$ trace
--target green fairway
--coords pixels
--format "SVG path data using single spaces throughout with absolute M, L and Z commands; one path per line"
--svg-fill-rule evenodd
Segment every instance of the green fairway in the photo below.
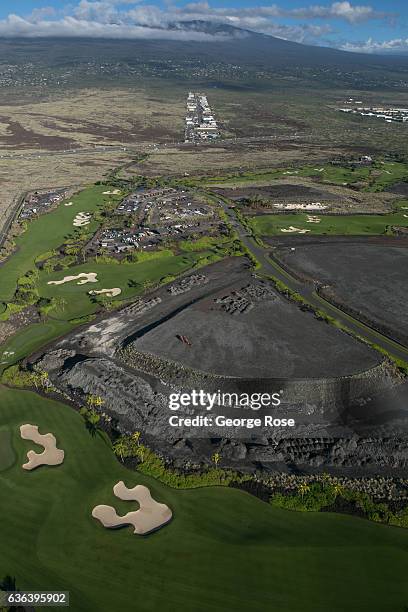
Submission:
M 87 431 L 80 416 L 71 408 L 28 392 L 2 389 L 0 393 L 0 426 L 11 431 L 18 458 L 14 465 L 1 473 L 2 494 L 0 500 L 0 580 L 7 574 L 15 576 L 19 589 L 69 590 L 72 611 L 174 612 L 178 610 L 189 612 L 266 612 L 402 612 L 408 601 L 408 586 L 405 569 L 408 562 L 408 531 L 384 526 L 351 517 L 327 514 L 297 513 L 277 509 L 235 489 L 207 488 L 184 491 L 173 490 L 136 472 L 126 471 L 115 458 L 106 439 L 99 435 L 92 437 Z M 112 486 L 122 478 L 129 488 L 139 483 L 148 485 L 157 499 L 171 506 L 174 516 L 172 522 L 161 530 L 146 537 L 133 536 L 131 528 L 108 531 L 90 516 L 95 504 L 113 504 L 122 515 L 133 505 L 119 500 L 112 493 Z M 19 438 L 19 426 L 25 423 L 39 425 L 41 433 L 52 432 L 66 453 L 64 465 L 53 468 L 43 467 L 33 472 L 21 470 L 27 451 L 34 445 Z
M 264 185 L 279 179 L 293 177 L 313 177 L 319 181 L 337 185 L 351 185 L 355 183 L 363 183 L 364 191 L 381 191 L 396 182 L 408 179 L 408 167 L 405 163 L 389 162 L 379 162 L 372 166 L 352 167 L 334 165 L 330 164 L 306 166 L 299 168 L 278 168 L 267 170 L 242 172 L 232 175 L 217 176 L 183 180 L 184 184 L 193 186 L 197 185 L 214 186 L 218 185 L 227 188 L 242 187 L 246 184 L 253 186 L 258 183 Z
M 300 232 L 281 231 L 292 227 L 301 230 L 307 230 L 307 234 L 318 235 L 380 235 L 386 233 L 391 226 L 399 226 L 408 227 L 408 202 L 402 202 L 394 213 L 383 215 L 327 215 L 315 213 L 279 214 L 262 215 L 250 218 L 249 222 L 255 233 L 262 236 L 284 235 L 299 235 Z M 320 219 L 319 223 L 309 222 L 312 217 Z
M 121 294 L 117 296 L 116 300 L 123 300 L 136 296 L 144 292 L 144 283 L 148 282 L 155 283 L 165 276 L 170 275 L 176 276 L 191 268 L 199 259 L 209 254 L 208 252 L 190 253 L 176 256 L 170 251 L 164 251 L 162 255 L 159 251 L 153 259 L 130 264 L 108 263 L 96 263 L 92 262 L 71 267 L 66 270 L 49 274 L 42 271 L 38 284 L 39 296 L 48 298 L 57 297 L 64 300 L 63 306 L 56 311 L 49 313 L 56 318 L 66 320 L 91 314 L 98 308 L 95 302 L 91 300 L 90 291 L 104 289 L 121 288 Z M 78 280 L 71 281 L 60 285 L 49 285 L 53 281 L 60 281 L 66 277 L 91 272 L 97 273 L 97 282 L 78 285 Z
M 14 294 L 18 278 L 34 267 L 35 262 L 38 256 L 58 247 L 63 244 L 66 236 L 74 234 L 76 229 L 73 225 L 74 219 L 79 212 L 86 212 L 95 213 L 110 201 L 119 200 L 121 196 L 103 195 L 103 192 L 109 190 L 106 186 L 92 186 L 82 191 L 71 198 L 73 206 L 66 206 L 63 201 L 54 212 L 43 215 L 28 223 L 26 231 L 16 239 L 17 250 L 0 269 L 0 301 L 10 301 Z M 83 228 L 87 231 L 95 231 L 99 223 L 91 220 L 90 224 Z

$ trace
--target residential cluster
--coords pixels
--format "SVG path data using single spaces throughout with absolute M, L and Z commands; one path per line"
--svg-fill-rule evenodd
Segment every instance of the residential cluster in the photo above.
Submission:
M 126 197 L 119 205 L 116 212 L 119 218 L 123 216 L 123 221 L 117 223 L 115 227 L 102 229 L 95 234 L 89 246 L 90 252 L 94 254 L 106 253 L 112 255 L 120 255 L 135 249 L 144 250 L 152 250 L 166 243 L 199 238 L 205 235 L 217 234 L 223 230 L 223 224 L 210 206 L 198 200 L 195 195 L 182 189 L 167 188 L 139 189 Z
M 187 100 L 187 110 L 185 134 L 185 142 L 197 142 L 205 140 L 211 140 L 219 138 L 220 134 L 218 126 L 208 102 L 207 97 L 203 94 L 189 92 Z
M 61 189 L 59 190 L 41 192 L 35 192 L 28 195 L 24 201 L 19 215 L 19 219 L 24 220 L 28 220 L 36 217 L 42 214 L 49 212 L 49 209 L 61 202 L 65 198 L 67 194 L 65 190 Z
M 397 122 L 398 123 L 403 123 L 408 122 L 408 108 L 391 107 L 389 108 L 382 106 L 363 106 L 363 101 L 355 101 L 351 98 L 345 102 L 346 106 L 338 109 L 341 112 L 355 114 L 365 117 L 373 117 L 391 123 Z

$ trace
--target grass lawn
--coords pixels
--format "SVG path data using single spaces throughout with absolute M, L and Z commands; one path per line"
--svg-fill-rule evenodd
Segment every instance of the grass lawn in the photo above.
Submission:
M 248 219 L 255 233 L 266 236 L 279 235 L 292 235 L 281 231 L 292 226 L 296 228 L 309 230 L 307 234 L 318 235 L 330 234 L 335 235 L 379 235 L 384 234 L 389 226 L 401 226 L 408 227 L 408 208 L 404 211 L 403 206 L 408 206 L 408 202 L 402 202 L 394 213 L 386 215 L 324 215 L 315 213 L 279 214 L 262 215 L 254 217 Z M 307 218 L 311 215 L 321 218 L 320 223 L 310 223 Z
M 175 612 L 249 612 L 402 612 L 408 603 L 408 586 L 405 569 L 408 562 L 408 531 L 392 528 L 351 517 L 327 514 L 303 514 L 276 509 L 240 491 L 223 488 L 207 488 L 184 491 L 174 490 L 121 466 L 115 458 L 106 439 L 98 435 L 93 438 L 85 429 L 81 417 L 70 408 L 28 392 L 0 388 L 0 427 L 11 432 L 18 459 L 12 467 L 1 472 L 0 523 L 0 579 L 8 574 L 15 576 L 19 589 L 69 590 L 72 611 Z M 130 487 L 140 483 L 148 485 L 158 500 L 168 504 L 174 512 L 173 521 L 161 530 L 146 537 L 133 536 L 131 529 L 106 530 L 90 516 L 95 504 L 114 504 L 121 514 L 133 505 L 113 498 L 112 487 L 121 478 Z M 24 423 L 39 425 L 42 433 L 50 431 L 56 435 L 59 446 L 67 452 L 64 465 L 54 468 L 44 467 L 30 473 L 20 468 L 32 443 L 19 439 L 19 426 Z
M 102 208 L 109 201 L 118 201 L 122 196 L 103 195 L 103 191 L 110 191 L 106 186 L 92 186 L 73 196 L 70 200 L 74 204 L 68 207 L 62 202 L 55 211 L 44 215 L 28 223 L 27 230 L 16 239 L 17 250 L 0 268 L 0 300 L 6 302 L 11 300 L 14 294 L 18 278 L 22 276 L 29 270 L 34 268 L 35 261 L 40 254 L 45 254 L 63 244 L 66 236 L 74 233 L 73 220 L 79 212 L 95 212 Z M 83 229 L 91 231 L 96 229 L 98 224 L 93 221 Z

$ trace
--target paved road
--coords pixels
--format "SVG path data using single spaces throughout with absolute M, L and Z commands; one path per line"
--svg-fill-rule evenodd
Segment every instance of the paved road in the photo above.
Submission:
M 3 224 L 0 228 L 0 248 L 2 248 L 6 240 L 11 227 L 15 219 L 19 213 L 27 193 L 26 191 L 25 193 L 15 197 L 12 204 L 9 207 L 5 214 L 6 218 Z
M 101 147 L 71 149 L 50 151 L 44 150 L 40 150 L 28 153 L 12 153 L 0 152 L 0 160 L 21 159 L 36 159 L 53 156 L 64 156 L 90 154 L 104 154 L 114 152 L 132 152 L 134 148 L 123 146 L 99 146 Z
M 269 254 L 268 250 L 256 243 L 248 231 L 241 223 L 231 209 L 225 203 L 221 203 L 224 209 L 245 246 L 250 250 L 262 266 L 262 272 L 266 274 L 271 275 L 282 282 L 293 291 L 297 292 L 310 304 L 315 308 L 334 318 L 352 332 L 360 336 L 369 342 L 379 346 L 392 356 L 398 359 L 408 362 L 408 347 L 403 345 L 380 333 L 361 322 L 334 306 L 326 300 L 322 298 L 316 293 L 314 284 L 301 282 L 296 279 L 279 265 Z

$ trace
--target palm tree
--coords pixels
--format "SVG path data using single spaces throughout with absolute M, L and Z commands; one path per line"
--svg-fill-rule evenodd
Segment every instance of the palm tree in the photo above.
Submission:
M 122 462 L 123 462 L 125 453 L 127 452 L 128 448 L 128 447 L 124 438 L 122 438 L 124 437 L 120 438 L 114 443 L 113 448 L 115 455 L 119 456 Z
M 104 403 L 104 401 L 101 396 L 94 396 L 94 404 L 97 408 L 101 408 L 101 407 Z
M 0 589 L 3 591 L 16 591 L 16 578 L 9 575 L 6 575 L 2 581 L 0 581 Z
M 46 273 L 49 274 L 54 270 L 54 265 L 51 260 L 47 260 L 43 265 L 43 268 Z
M 98 402 L 99 398 L 102 402 L 101 398 L 98 396 L 91 394 L 89 396 L 88 394 L 86 401 L 89 407 L 91 407 L 98 404 Z
M 222 457 L 221 457 L 220 453 L 216 452 L 212 455 L 211 459 L 215 465 L 217 467 Z
M 310 487 L 307 483 L 303 483 L 299 485 L 298 491 L 301 495 L 303 499 L 304 495 L 310 491 Z
M 62 297 L 56 297 L 56 304 L 57 308 L 60 308 L 64 313 L 67 303 L 66 299 Z
M 143 463 L 145 458 L 145 447 L 141 446 L 138 446 L 136 449 L 136 455 L 139 459 L 141 463 Z
M 343 487 L 341 485 L 337 484 L 336 483 L 333 487 L 333 492 L 335 496 L 336 497 L 342 495 L 343 491 Z
M 82 407 L 80 413 L 84 419 L 85 426 L 89 434 L 93 437 L 98 433 L 98 425 L 100 421 L 101 417 L 94 409 L 90 408 Z
M 146 291 L 152 288 L 154 284 L 153 280 L 147 279 L 143 281 L 142 285 L 144 290 Z
M 132 434 L 132 441 L 136 443 L 137 446 L 141 445 L 140 444 L 141 431 L 137 431 Z
M 98 431 L 98 425 L 100 421 L 101 417 L 97 412 L 95 409 L 91 409 L 89 410 L 88 410 L 85 417 L 86 421 L 86 426 L 90 434 L 94 437 Z
M 39 378 L 40 382 L 40 383 L 43 389 L 48 389 L 50 383 L 49 382 L 49 376 L 48 372 L 44 371 L 42 372 L 41 373 Z

